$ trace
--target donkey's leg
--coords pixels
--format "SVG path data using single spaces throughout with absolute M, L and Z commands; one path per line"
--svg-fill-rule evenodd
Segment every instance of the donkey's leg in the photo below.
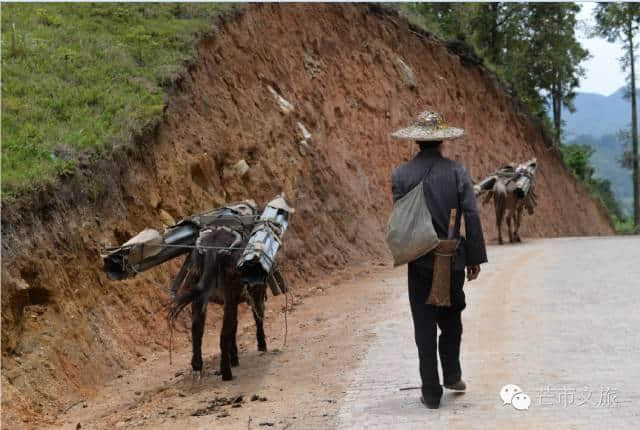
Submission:
M 192 303 L 192 358 L 191 363 L 193 371 L 203 373 L 203 364 L 201 347 L 206 315 L 207 303 L 197 300 Z
M 515 225 L 514 240 L 517 242 L 521 242 L 521 239 L 519 235 L 519 228 L 521 223 L 521 219 L 522 213 L 524 207 L 522 206 L 516 210 L 515 221 Z
M 498 234 L 498 241 L 501 246 L 503 242 L 503 241 L 501 229 L 503 218 L 503 213 L 502 211 L 496 203 L 495 211 L 496 209 L 496 223 Z
M 237 314 L 238 298 L 228 286 L 224 284 L 225 297 L 223 323 L 220 340 L 221 357 L 220 364 L 220 370 L 223 380 L 232 380 L 231 361 L 231 346 L 234 335 L 233 330 L 234 324 L 237 324 Z
M 502 246 L 503 242 L 501 229 L 502 223 L 505 215 L 506 209 L 506 189 L 504 184 L 499 180 L 497 180 L 494 185 L 492 192 L 493 194 L 494 206 L 496 218 L 496 224 L 498 232 L 498 241 Z
M 256 333 L 258 348 L 259 351 L 266 352 L 267 350 L 266 340 L 264 330 L 264 323 L 266 286 L 259 286 L 261 287 L 256 287 L 251 290 L 251 294 L 254 305 L 252 308 L 254 319 L 256 326 Z
M 509 242 L 512 243 L 513 243 L 514 239 L 512 231 L 512 223 L 513 213 L 511 212 L 509 212 L 506 219 L 508 228 Z
M 239 366 L 239 362 L 237 342 L 237 334 L 238 320 L 237 317 L 233 324 L 232 331 L 231 339 L 230 354 L 230 362 L 232 367 L 235 367 Z

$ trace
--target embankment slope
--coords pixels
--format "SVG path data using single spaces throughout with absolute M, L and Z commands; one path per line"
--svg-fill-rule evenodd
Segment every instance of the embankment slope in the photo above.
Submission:
M 298 211 L 285 241 L 285 267 L 293 288 L 302 288 L 306 281 L 347 264 L 385 257 L 384 230 L 391 205 L 390 178 L 392 168 L 415 152 L 413 143 L 392 141 L 388 134 L 427 106 L 442 112 L 449 123 L 467 128 L 468 138 L 447 144 L 446 154 L 463 162 L 476 180 L 505 162 L 539 158 L 538 184 L 539 204 L 534 217 L 524 217 L 523 237 L 613 234 L 604 210 L 564 168 L 560 160 L 545 144 L 540 128 L 517 106 L 485 68 L 461 63 L 461 58 L 427 35 L 410 29 L 402 18 L 365 5 L 253 5 L 220 21 L 216 33 L 200 43 L 198 60 L 172 94 L 162 123 L 135 142 L 98 161 L 87 163 L 76 176 L 62 181 L 58 187 L 4 206 L 2 217 L 2 381 L 3 425 L 16 418 L 47 419 L 122 371 L 142 361 L 149 351 L 166 348 L 169 336 L 162 308 L 166 295 L 157 288 L 166 286 L 178 267 L 176 261 L 125 282 L 108 282 L 100 269 L 100 243 L 118 244 L 146 226 L 162 226 L 189 214 L 240 199 L 253 198 L 262 204 L 283 190 Z M 497 237 L 491 208 L 481 208 L 487 238 Z M 247 161 L 250 170 L 241 177 L 234 167 L 239 160 Z M 299 122 L 313 137 L 305 143 Z M 292 106 L 279 106 L 278 94 Z M 411 69 L 415 86 L 403 65 Z

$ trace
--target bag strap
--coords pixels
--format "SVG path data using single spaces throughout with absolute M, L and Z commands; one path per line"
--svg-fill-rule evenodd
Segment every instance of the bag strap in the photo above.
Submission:
M 423 177 L 419 183 L 424 182 L 424 181 L 430 174 L 433 169 L 437 163 L 437 161 L 434 161 L 428 169 Z M 459 236 L 460 234 L 460 230 L 461 224 L 460 222 L 455 230 L 454 236 Z M 458 243 L 456 247 L 456 251 L 459 246 L 461 241 L 462 240 L 458 239 Z M 458 214 L 456 217 L 456 219 L 459 215 L 461 218 L 462 214 Z
M 437 163 L 438 162 L 433 162 L 431 166 L 428 169 L 424 175 L 421 179 L 419 183 L 421 183 L 425 181 Z

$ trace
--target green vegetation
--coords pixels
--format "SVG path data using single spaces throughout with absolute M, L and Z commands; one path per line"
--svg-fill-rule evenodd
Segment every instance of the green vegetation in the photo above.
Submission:
M 562 132 L 562 106 L 572 110 L 575 91 L 584 72 L 580 64 L 587 58 L 588 53 L 578 42 L 576 32 L 576 15 L 581 7 L 573 3 L 410 3 L 397 6 L 415 24 L 423 27 L 445 40 L 456 39 L 466 43 L 483 57 L 487 66 L 494 70 L 516 96 L 528 106 L 532 113 L 540 117 L 555 139 L 555 143 L 559 145 Z
M 596 138 L 591 135 L 580 135 L 568 142 L 569 146 L 574 144 L 587 145 L 595 150 L 590 160 L 595 169 L 594 176 L 610 180 L 613 193 L 619 202 L 625 216 L 627 216 L 633 213 L 633 199 L 632 180 L 630 172 L 621 166 L 620 163 L 624 155 L 624 147 L 615 134 L 607 134 Z
M 629 228 L 632 224 L 632 220 L 626 216 L 615 196 L 612 190 L 611 183 L 608 179 L 602 179 L 595 176 L 595 169 L 592 164 L 591 158 L 595 151 L 593 147 L 586 144 L 573 143 L 566 145 L 561 145 L 560 147 L 565 163 L 572 173 L 586 185 L 591 195 L 601 201 L 609 213 L 613 221 L 617 231 L 621 233 L 630 232 Z
M 630 217 L 626 218 L 621 220 L 615 218 L 613 219 L 614 223 L 614 228 L 618 234 L 635 234 L 634 220 Z
M 2 4 L 2 198 L 36 186 L 58 175 L 73 172 L 78 151 L 88 149 L 100 151 L 115 143 L 129 141 L 132 134 L 140 132 L 146 124 L 158 119 L 162 114 L 165 103 L 165 89 L 195 55 L 195 41 L 198 34 L 212 30 L 212 18 L 223 7 L 216 4 L 158 4 L 89 3 L 83 4 Z
M 622 41 L 626 52 L 621 59 L 622 69 L 628 72 L 628 89 L 627 94 L 631 101 L 631 129 L 627 134 L 626 140 L 631 148 L 626 153 L 621 165 L 632 170 L 633 179 L 634 211 L 633 217 L 635 231 L 640 234 L 640 160 L 638 140 L 637 105 L 637 89 L 636 82 L 635 61 L 637 54 L 637 42 L 640 35 L 640 3 L 606 3 L 598 3 L 595 13 L 596 25 L 596 34 L 603 36 L 611 42 Z

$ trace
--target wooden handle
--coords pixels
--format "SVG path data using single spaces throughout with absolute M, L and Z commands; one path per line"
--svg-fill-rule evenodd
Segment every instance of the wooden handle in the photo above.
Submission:
M 454 238 L 454 234 L 457 211 L 457 209 L 453 208 L 455 209 L 451 209 L 448 230 L 448 239 L 452 239 Z

